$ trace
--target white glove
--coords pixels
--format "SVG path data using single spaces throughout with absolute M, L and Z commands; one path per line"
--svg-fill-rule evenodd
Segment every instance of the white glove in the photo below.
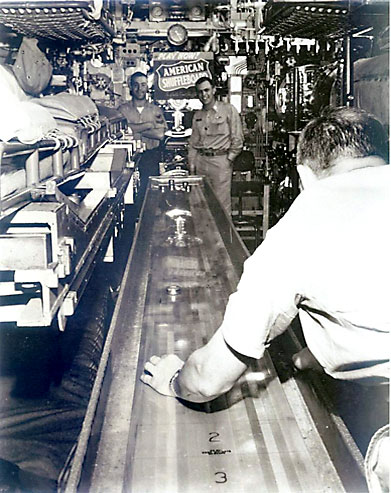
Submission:
M 144 367 L 144 373 L 140 376 L 141 381 L 148 385 L 161 394 L 166 396 L 177 397 L 170 387 L 170 379 L 183 367 L 184 363 L 179 357 L 174 354 L 169 354 L 161 357 L 157 356 L 152 356 L 148 362 L 147 361 Z

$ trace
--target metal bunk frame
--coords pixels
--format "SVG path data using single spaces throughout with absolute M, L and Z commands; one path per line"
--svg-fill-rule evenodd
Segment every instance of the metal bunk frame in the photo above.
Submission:
M 17 0 L 13 2 L 5 2 L 0 4 L 0 24 L 21 34 L 47 40 L 62 41 L 71 41 L 75 42 L 86 41 L 101 42 L 109 39 L 115 35 L 114 19 L 108 10 L 102 10 L 100 18 L 96 19 L 91 16 L 93 1 L 89 0 L 75 0 L 58 2 L 38 1 L 25 2 Z

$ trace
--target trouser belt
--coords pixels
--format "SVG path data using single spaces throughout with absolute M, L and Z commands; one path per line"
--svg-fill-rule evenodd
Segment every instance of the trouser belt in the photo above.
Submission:
M 211 157 L 216 156 L 220 156 L 228 154 L 228 151 L 226 150 L 222 150 L 204 149 L 198 149 L 197 151 L 203 156 L 207 156 Z

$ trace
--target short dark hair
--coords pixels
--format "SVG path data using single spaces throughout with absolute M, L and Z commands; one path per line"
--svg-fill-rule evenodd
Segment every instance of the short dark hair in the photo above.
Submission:
M 144 73 L 140 71 L 137 71 L 130 76 L 128 80 L 128 85 L 131 86 L 136 78 L 141 76 L 147 78 L 147 75 Z
M 205 76 L 201 77 L 195 82 L 195 88 L 204 82 L 208 82 L 210 83 L 212 87 L 216 87 L 216 85 L 213 79 Z
M 318 117 L 309 122 L 303 130 L 299 138 L 297 152 L 297 163 L 308 165 L 317 176 L 329 174 L 335 160 L 339 158 L 356 158 L 372 156 L 379 156 L 386 160 L 388 159 L 387 135 L 381 123 L 372 115 L 360 109 L 351 107 L 340 107 L 338 108 L 328 108 Z

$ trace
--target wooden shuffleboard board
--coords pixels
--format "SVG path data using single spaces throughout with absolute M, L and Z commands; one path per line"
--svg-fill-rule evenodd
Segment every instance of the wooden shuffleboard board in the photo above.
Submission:
M 210 403 L 199 405 L 188 404 L 158 394 L 139 380 L 145 363 L 151 355 L 173 353 L 184 359 L 195 349 L 206 343 L 221 323 L 229 295 L 235 290 L 247 253 L 230 220 L 222 210 L 208 184 L 202 177 L 170 178 L 159 177 L 151 180 L 110 329 L 97 379 L 66 488 L 66 492 L 197 493 L 205 491 L 224 493 L 323 492 L 337 493 L 346 490 L 315 423 L 294 383 L 281 384 L 268 354 L 250 368 L 229 393 Z

